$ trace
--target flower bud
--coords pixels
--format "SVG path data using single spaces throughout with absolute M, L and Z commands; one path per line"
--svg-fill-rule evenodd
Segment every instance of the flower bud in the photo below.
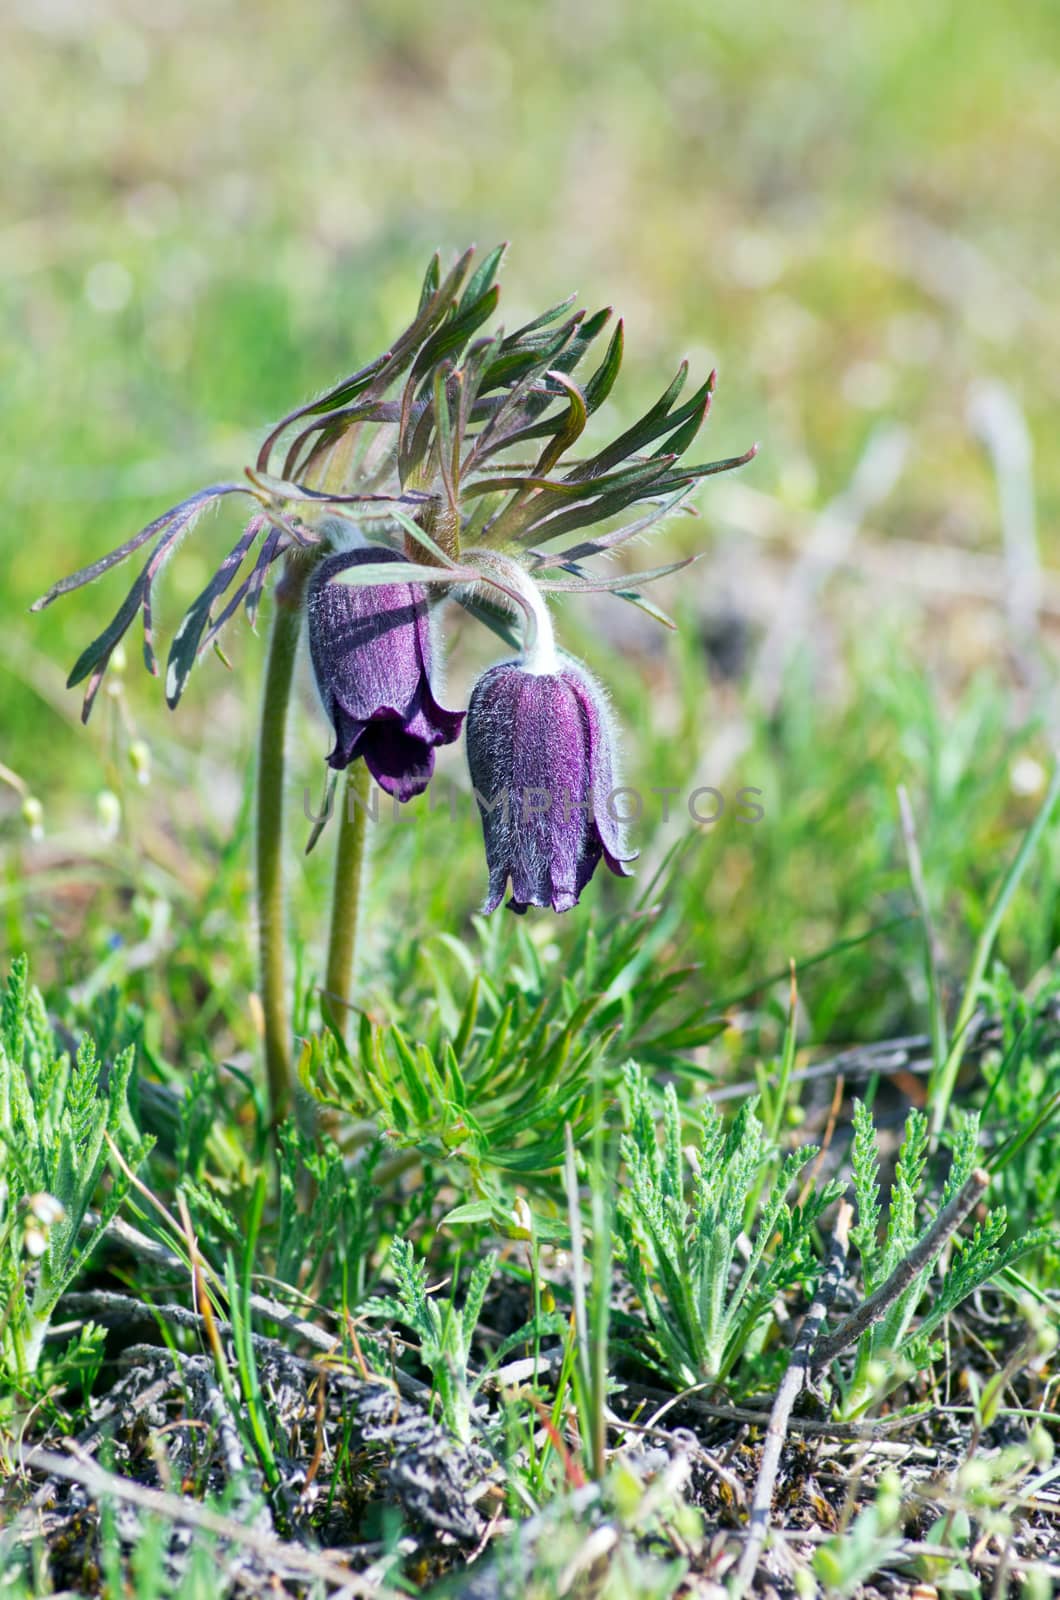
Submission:
M 573 908 L 601 858 L 615 875 L 628 876 L 624 863 L 634 857 L 626 852 L 621 826 L 610 808 L 613 784 L 612 736 L 601 690 L 577 663 L 564 659 L 556 672 L 532 673 L 520 662 L 504 662 L 487 671 L 473 689 L 468 712 L 467 745 L 470 772 L 483 823 L 489 879 L 486 913 L 495 909 L 503 897 L 510 875 L 512 891 L 509 908 L 521 914 L 532 904 L 562 912 Z
M 313 571 L 308 598 L 310 651 L 319 694 L 335 730 L 335 744 L 327 759 L 331 767 L 340 771 L 361 756 L 381 788 L 403 802 L 426 790 L 434 769 L 434 747 L 457 740 L 465 713 L 443 710 L 436 701 L 430 683 L 431 643 L 425 590 L 419 585 L 404 583 L 361 587 L 331 581 L 354 564 L 404 561 L 399 552 L 374 544 L 322 559 Z
M 58 1199 L 46 1191 L 38 1191 L 28 1197 L 26 1201 L 27 1210 L 43 1225 L 49 1227 L 63 1220 L 66 1215 L 65 1209 Z
M 142 786 L 148 786 L 151 778 L 151 753 L 149 745 L 143 739 L 135 739 L 129 744 L 128 755 L 130 764 L 138 782 Z
M 116 839 L 120 833 L 122 816 L 122 808 L 120 799 L 112 790 L 103 789 L 96 796 L 97 823 L 104 840 L 110 842 Z
M 31 840 L 36 843 L 44 838 L 44 816 L 43 805 L 37 796 L 28 793 L 23 800 L 21 810 L 23 820 L 28 828 Z

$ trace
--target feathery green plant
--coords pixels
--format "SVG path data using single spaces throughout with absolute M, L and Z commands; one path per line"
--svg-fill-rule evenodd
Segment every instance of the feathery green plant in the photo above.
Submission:
M 841 1419 L 858 1417 L 898 1386 L 910 1373 L 928 1367 L 941 1353 L 930 1337 L 945 1318 L 973 1292 L 1026 1253 L 1036 1250 L 1050 1238 L 1050 1229 L 1035 1229 L 1005 1244 L 1008 1224 L 1004 1207 L 998 1207 L 976 1223 L 970 1239 L 952 1239 L 953 1258 L 940 1282 L 934 1285 L 930 1307 L 915 1329 L 912 1323 L 931 1280 L 934 1261 L 930 1261 L 882 1316 L 860 1334 L 850 1375 L 833 1363 Z M 881 1235 L 882 1209 L 876 1136 L 871 1113 L 862 1101 L 854 1102 L 853 1182 L 857 1219 L 850 1236 L 859 1253 L 864 1296 L 874 1294 L 918 1245 L 931 1224 L 919 1221 L 929 1146 L 928 1117 L 914 1109 L 908 1116 L 889 1202 L 886 1228 Z M 953 1112 L 952 1160 L 940 1203 L 940 1210 L 962 1189 L 979 1160 L 979 1118 L 975 1112 Z
M 314 1143 L 301 1131 L 289 1126 L 280 1138 L 280 1185 L 274 1277 L 297 1289 L 315 1281 L 323 1268 L 351 1306 L 357 1305 L 365 1293 L 374 1249 L 379 1240 L 380 1222 L 376 1208 L 379 1192 L 374 1182 L 374 1171 L 382 1149 L 378 1140 L 361 1151 L 352 1171 L 340 1150 L 326 1137 Z M 305 1200 L 307 1179 L 312 1188 L 313 1202 L 308 1207 Z
M 680 1112 L 672 1084 L 665 1090 L 660 1147 L 653 1105 L 640 1069 L 631 1062 L 625 1072 L 630 1108 L 629 1130 L 621 1142 L 628 1180 L 620 1194 L 616 1221 L 624 1263 L 651 1330 L 645 1344 L 651 1357 L 679 1387 L 728 1379 L 743 1356 L 762 1346 L 775 1299 L 796 1284 L 812 1281 L 818 1267 L 812 1238 L 817 1220 L 842 1189 L 832 1182 L 791 1206 L 786 1197 L 797 1176 L 817 1152 L 811 1145 L 782 1158 L 767 1138 L 756 1113 L 756 1098 L 744 1103 L 730 1125 L 708 1104 L 699 1141 L 690 1159 L 682 1154 Z M 741 1252 L 741 1238 L 746 1235 L 750 1248 Z
M 83 1227 L 108 1165 L 108 1135 L 133 1169 L 143 1161 L 151 1145 L 133 1131 L 126 1097 L 135 1054 L 131 1048 L 120 1053 L 106 1074 L 90 1038 L 83 1039 L 74 1061 L 58 1050 L 40 991 L 28 984 L 28 964 L 24 956 L 15 961 L 4 992 L 0 1020 L 0 1377 L 15 1389 L 24 1392 L 38 1370 L 51 1316 L 62 1294 L 87 1262 L 127 1192 L 128 1178 L 117 1171 L 90 1228 Z
M 521 924 L 511 938 L 477 918 L 481 953 L 449 933 L 440 937 L 469 980 L 460 999 L 443 975 L 437 953 L 429 953 L 430 988 L 414 1002 L 426 1021 L 421 1038 L 412 1041 L 397 1022 L 382 1026 L 363 1015 L 357 1036 L 348 1046 L 330 1033 L 309 1038 L 298 1067 L 302 1084 L 318 1101 L 348 1117 L 376 1118 L 390 1141 L 427 1162 L 458 1164 L 471 1173 L 476 1194 L 510 1210 L 512 1181 L 537 1183 L 564 1163 L 564 1128 L 569 1124 L 578 1142 L 590 1131 L 593 1115 L 593 1073 L 600 1072 L 607 1092 L 618 1090 L 620 1052 L 635 1048 L 644 1060 L 671 1068 L 685 1065 L 682 1053 L 716 1036 L 725 1023 L 680 994 L 687 969 L 655 971 L 650 960 L 655 944 L 652 917 L 645 915 L 600 930 L 587 918 L 561 975 L 553 980 Z
M 562 1159 L 564 1126 L 587 1127 L 591 1110 L 590 1071 L 602 1044 L 583 1028 L 588 1008 L 580 1008 L 568 1019 L 549 1017 L 545 1005 L 529 1009 L 508 1005 L 486 1030 L 472 1031 L 478 998 L 475 985 L 457 1038 L 432 1051 L 424 1042 L 412 1044 L 396 1024 L 382 1029 L 363 1018 L 353 1054 L 325 1035 L 307 1042 L 300 1071 L 304 1082 L 321 1102 L 345 1113 L 379 1118 L 391 1141 L 428 1163 L 457 1162 L 469 1172 L 475 1189 L 484 1197 L 503 1199 L 502 1181 L 533 1179 L 556 1168 Z
M 472 1417 L 475 1384 L 469 1372 L 472 1340 L 498 1259 L 494 1253 L 484 1257 L 474 1266 L 461 1307 L 456 1306 L 455 1296 L 441 1304 L 428 1288 L 427 1264 L 416 1261 L 412 1244 L 408 1240 L 394 1239 L 389 1260 L 396 1284 L 396 1296 L 375 1296 L 362 1307 L 364 1316 L 389 1318 L 409 1328 L 418 1338 L 420 1358 L 431 1374 L 444 1423 L 461 1443 L 469 1444 L 473 1436 Z
M 1006 1210 L 1012 1235 L 1019 1237 L 1030 1231 L 1042 1217 L 1060 1218 L 1060 1032 L 1057 1025 L 1057 1005 L 1060 998 L 1060 973 L 1051 972 L 1029 992 L 1022 993 L 1002 964 L 997 963 L 983 992 L 989 1015 L 997 1017 L 1000 1030 L 999 1045 L 983 1065 L 987 1088 L 978 1114 L 997 1139 L 985 1162 Z M 1060 1262 L 1060 1239 L 1054 1238 L 1036 1260 L 1025 1262 L 1021 1271 L 1032 1278 L 1054 1273 Z

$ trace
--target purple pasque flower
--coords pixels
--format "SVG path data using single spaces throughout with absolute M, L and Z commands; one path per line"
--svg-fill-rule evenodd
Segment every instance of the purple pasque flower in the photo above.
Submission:
M 486 672 L 472 691 L 467 717 L 467 748 L 470 772 L 483 823 L 490 887 L 484 910 L 489 913 L 499 905 L 511 877 L 510 909 L 521 914 L 532 904 L 563 912 L 573 908 L 601 858 L 615 875 L 630 876 L 624 864 L 636 856 L 626 852 L 622 826 L 614 814 L 612 734 L 602 692 L 585 671 L 572 660 L 556 656 L 554 672 L 530 671 L 523 659 L 498 664 Z
M 355 564 L 405 561 L 400 553 L 386 546 L 369 545 L 321 559 L 314 569 L 308 591 L 308 620 L 310 651 L 319 694 L 335 731 L 335 745 L 326 760 L 339 771 L 361 756 L 380 786 L 403 803 L 426 789 L 434 772 L 434 747 L 458 740 L 465 714 L 446 710 L 437 703 L 430 682 L 432 652 L 426 593 L 422 586 L 405 582 L 362 587 L 331 581 Z

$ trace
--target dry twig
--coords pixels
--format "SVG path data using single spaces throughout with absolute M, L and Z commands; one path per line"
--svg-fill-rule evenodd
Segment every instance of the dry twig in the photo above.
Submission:
M 844 1200 L 837 1214 L 828 1261 L 809 1312 L 804 1320 L 787 1369 L 779 1387 L 766 1431 L 760 1467 L 751 1506 L 747 1541 L 731 1589 L 732 1600 L 740 1600 L 752 1581 L 764 1546 L 771 1516 L 773 1493 L 793 1406 L 810 1373 L 814 1345 L 840 1282 L 846 1261 L 852 1207 Z
M 948 1239 L 963 1223 L 984 1194 L 991 1180 L 983 1168 L 976 1168 L 970 1175 L 960 1190 L 936 1217 L 931 1227 L 885 1282 L 828 1336 L 819 1342 L 813 1356 L 813 1369 L 818 1370 L 826 1366 L 860 1337 L 865 1330 L 880 1320 L 924 1268 L 934 1261 Z

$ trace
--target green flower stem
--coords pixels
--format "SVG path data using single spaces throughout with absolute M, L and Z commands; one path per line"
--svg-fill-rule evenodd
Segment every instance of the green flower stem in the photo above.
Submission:
M 340 810 L 322 1010 L 323 1019 L 341 1039 L 346 1035 L 351 996 L 362 890 L 368 795 L 371 779 L 364 761 L 358 759 L 347 769 Z M 321 489 L 341 492 L 346 485 L 359 428 L 350 428 L 339 438 L 327 457 L 320 478 Z
M 324 1020 L 341 1037 L 345 1036 L 349 1012 L 360 910 L 366 837 L 367 804 L 370 776 L 363 760 L 356 760 L 347 770 L 340 812 L 324 995 L 322 1005 Z
M 287 1008 L 283 871 L 285 751 L 288 711 L 300 636 L 305 592 L 311 563 L 299 554 L 292 554 L 274 591 L 274 611 L 269 644 L 261 719 L 257 782 L 256 851 L 260 997 L 264 1016 L 265 1057 L 272 1128 L 279 1127 L 290 1113 L 293 1091 L 290 1033 Z

